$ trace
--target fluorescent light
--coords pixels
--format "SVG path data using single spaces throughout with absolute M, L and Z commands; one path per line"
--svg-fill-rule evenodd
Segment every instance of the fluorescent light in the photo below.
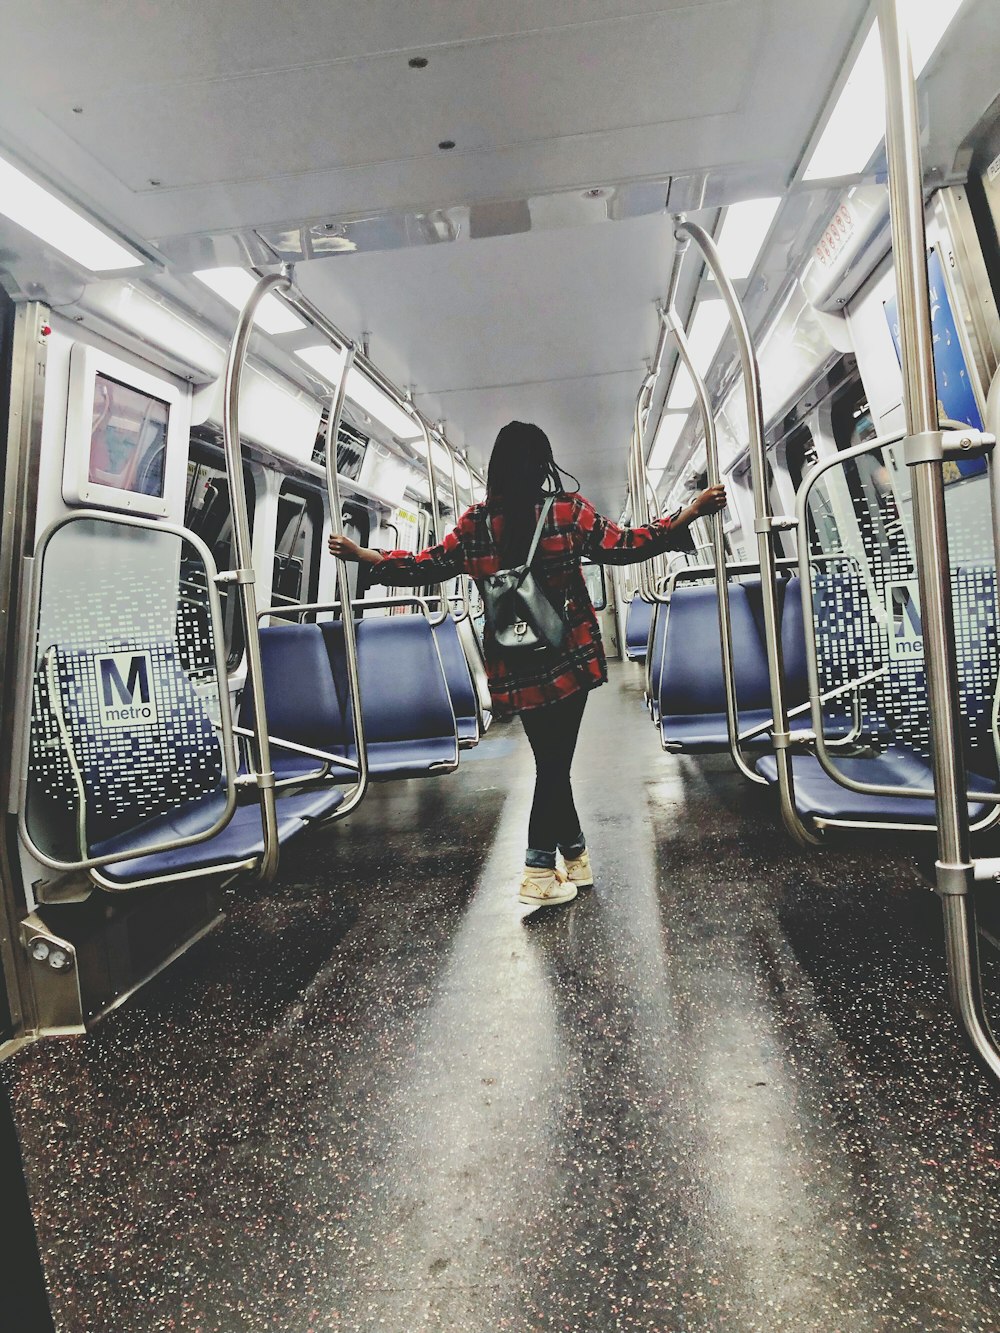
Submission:
M 294 354 L 321 374 L 333 384 L 338 383 L 341 375 L 345 357 L 344 351 L 327 344 L 302 348 Z
M 652 471 L 662 471 L 666 466 L 688 418 L 686 413 L 676 413 L 662 416 L 647 462 L 647 467 Z
M 847 81 L 828 119 L 822 135 L 804 172 L 804 179 L 809 180 L 856 174 L 864 171 L 884 134 L 884 81 L 877 23 L 873 24 L 863 44 Z
M 724 335 L 730 326 L 727 308 L 722 299 L 700 303 L 691 324 L 688 340 L 690 357 L 698 374 L 704 379 L 711 368 Z
M 379 421 L 396 438 L 407 441 L 424 440 L 421 426 L 357 368 L 352 368 L 347 383 L 347 396 L 369 416 Z
M 909 29 L 914 77 L 918 77 L 928 63 L 962 4 L 964 0 L 909 0 L 904 7 L 904 17 Z
M 696 393 L 694 384 L 686 368 L 678 359 L 676 372 L 674 376 L 666 404 L 666 411 L 684 411 L 692 407 L 696 401 Z
M 663 473 L 665 469 L 651 470 L 647 468 L 647 475 L 654 494 L 657 492 L 662 480 Z
M 397 438 L 415 443 L 419 441 L 418 449 L 423 452 L 423 431 L 417 422 L 399 407 L 357 367 L 352 367 L 347 383 L 346 396 L 367 415 L 377 420 Z M 339 381 L 344 361 L 344 351 L 327 344 L 298 349 L 294 354 L 334 384 Z
M 828 119 L 822 135 L 802 175 L 805 181 L 859 174 L 864 171 L 885 134 L 885 91 L 878 25 L 875 21 L 867 34 L 850 75 Z M 914 76 L 919 78 L 961 5 L 963 0 L 908 0 L 903 11 L 903 20 L 909 27 Z
M 258 281 L 253 275 L 239 267 L 222 267 L 195 271 L 194 276 L 237 310 L 242 309 Z M 306 328 L 305 323 L 300 319 L 272 293 L 268 293 L 258 306 L 254 322 L 268 334 L 279 334 L 297 331 Z
M 0 158 L 0 213 L 92 272 L 105 272 L 140 266 L 144 261 L 4 159 Z
M 437 442 L 433 442 L 432 446 L 435 470 L 439 483 L 446 484 L 450 490 L 452 476 L 450 451 Z
M 768 197 L 741 202 L 730 206 L 726 211 L 718 241 L 718 247 L 725 272 L 733 279 L 743 279 L 749 276 L 754 267 L 781 201 L 780 197 Z

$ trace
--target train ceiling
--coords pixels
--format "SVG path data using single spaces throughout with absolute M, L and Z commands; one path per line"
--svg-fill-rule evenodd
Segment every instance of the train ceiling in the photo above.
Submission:
M 778 193 L 790 182 L 869 6 L 862 0 L 503 0 L 365 0 L 298 0 L 294 7 L 202 0 L 84 5 L 75 0 L 36 0 L 7 14 L 0 61 L 0 146 L 165 264 L 171 276 L 216 264 L 294 258 L 301 287 L 353 336 L 370 331 L 372 354 L 399 383 L 416 385 L 418 403 L 482 464 L 497 427 L 512 416 L 538 420 L 598 503 L 613 509 L 621 497 L 624 449 L 639 379 L 655 340 L 654 299 L 662 293 L 670 260 L 670 229 L 663 210 Z M 0 218 L 0 246 L 12 226 Z

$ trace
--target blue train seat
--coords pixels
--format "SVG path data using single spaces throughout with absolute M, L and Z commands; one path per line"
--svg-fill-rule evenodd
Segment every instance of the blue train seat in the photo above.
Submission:
M 716 591 L 713 585 L 678 586 L 672 594 L 666 628 L 659 696 L 661 741 L 665 749 L 693 753 L 716 752 L 728 748 L 728 738 Z M 744 731 L 771 722 L 770 695 L 766 658 L 745 585 L 733 583 L 729 591 L 740 730 Z
M 370 775 L 374 780 L 422 776 L 452 770 L 458 766 L 458 742 L 455 716 L 431 626 L 422 614 L 361 619 L 357 625 L 358 663 Z M 342 623 L 336 621 L 323 623 L 321 627 L 345 717 L 344 743 L 348 757 L 354 758 Z
M 212 827 L 225 813 L 221 747 L 207 707 L 184 670 L 173 643 L 132 643 L 125 650 L 100 653 L 52 649 L 46 658 L 49 706 L 57 709 L 63 724 L 62 734 L 78 776 L 77 791 L 83 814 L 84 844 L 80 849 L 83 858 L 120 854 L 121 859 L 94 872 L 117 886 L 168 876 L 221 872 L 249 864 L 264 850 L 259 807 L 238 807 L 229 822 L 211 838 L 150 854 L 145 851 L 160 842 L 192 837 Z M 342 801 L 342 793 L 328 791 L 291 797 L 278 808 L 279 840 L 285 841 Z M 107 700 L 131 693 L 136 719 L 108 715 Z M 120 680 L 105 686 L 101 672 L 113 681 L 116 670 Z
M 649 669 L 649 690 L 647 702 L 653 721 L 658 723 L 660 694 L 663 660 L 663 652 L 667 629 L 669 603 L 656 603 L 654 606 L 649 660 L 647 664 Z
M 934 825 L 936 805 L 932 799 L 874 795 L 856 792 L 840 785 L 823 770 L 814 755 L 792 755 L 792 768 L 796 809 L 803 818 L 833 821 Z M 919 790 L 933 788 L 932 768 L 928 762 L 910 751 L 890 750 L 876 757 L 838 757 L 835 765 L 853 780 Z M 756 771 L 771 784 L 777 783 L 777 762 L 774 755 L 765 755 L 756 762 Z M 995 792 L 995 783 L 978 775 L 969 773 L 969 791 Z M 981 819 L 989 807 L 984 803 L 969 803 L 969 821 Z
M 630 602 L 626 616 L 625 639 L 625 657 L 631 661 L 644 662 L 646 658 L 653 604 L 644 601 L 637 593 Z
M 320 627 L 314 624 L 286 624 L 260 629 L 262 673 L 271 745 L 272 768 L 279 782 L 304 782 L 330 776 L 351 782 L 353 776 L 345 769 L 330 772 L 322 760 L 280 747 L 281 739 L 340 755 L 345 755 L 345 721 L 342 703 L 330 666 L 326 644 Z M 248 689 L 243 691 L 238 720 L 241 727 L 252 728 L 254 723 L 253 695 Z
M 781 640 L 786 689 L 786 705 L 789 710 L 807 704 L 809 696 L 805 630 L 800 578 L 796 574 L 780 585 Z M 845 739 L 852 733 L 853 721 L 847 696 L 837 700 L 832 700 L 824 704 L 824 725 L 823 734 L 827 740 L 835 741 Z M 789 719 L 790 730 L 794 733 L 812 729 L 812 714 L 808 710 Z
M 150 821 L 129 833 L 93 846 L 93 855 L 120 853 L 124 859 L 101 867 L 99 871 L 102 877 L 123 888 L 133 882 L 184 873 L 229 872 L 251 864 L 264 852 L 260 805 L 238 806 L 228 824 L 213 838 L 150 855 L 143 855 L 143 849 L 167 840 L 189 836 L 211 825 L 221 811 L 222 797 L 213 796 Z M 282 796 L 277 803 L 278 842 L 283 844 L 307 827 L 308 822 L 330 811 L 330 795 L 338 805 L 343 799 L 343 792 Z
M 455 716 L 459 744 L 461 748 L 468 748 L 477 744 L 480 738 L 480 731 L 476 693 L 468 660 L 459 635 L 459 628 L 450 613 L 439 623 L 432 626 Z

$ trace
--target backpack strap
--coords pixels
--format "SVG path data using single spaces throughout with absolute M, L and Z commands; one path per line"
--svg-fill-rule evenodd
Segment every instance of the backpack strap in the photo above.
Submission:
M 526 568 L 530 568 L 535 556 L 536 552 L 546 520 L 556 498 L 554 495 L 549 495 L 543 505 L 536 529 L 524 564 Z

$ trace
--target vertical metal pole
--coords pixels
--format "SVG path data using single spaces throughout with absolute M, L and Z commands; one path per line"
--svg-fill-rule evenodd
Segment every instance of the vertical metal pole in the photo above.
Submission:
M 271 880 L 277 869 L 279 853 L 276 812 L 275 779 L 271 763 L 252 561 L 252 548 L 241 456 L 239 422 L 239 398 L 241 378 L 257 309 L 272 287 L 290 287 L 290 281 L 283 273 L 260 278 L 239 316 L 225 371 L 225 409 L 223 423 L 224 446 L 233 520 L 234 576 L 243 616 L 247 662 L 247 687 L 251 690 L 254 707 L 254 736 L 250 743 L 250 756 L 259 793 L 263 831 L 263 847 L 259 875 L 262 879 Z
M 34 550 L 44 394 L 48 342 L 41 332 L 50 317 L 50 310 L 39 302 L 27 302 L 15 308 L 11 329 L 10 380 L 6 437 L 0 450 L 3 468 L 2 519 L 0 526 L 0 729 L 4 738 L 0 754 L 0 810 L 6 812 L 11 806 L 11 795 L 24 775 L 14 771 L 18 697 L 17 676 L 19 626 L 22 620 L 25 562 Z M 19 923 L 28 908 L 19 889 L 18 849 L 12 838 L 12 821 L 0 818 L 0 975 L 5 981 L 13 1037 L 17 1038 L 37 1027 L 38 1021 L 30 961 L 19 943 Z M 29 640 L 22 645 L 26 672 L 34 672 L 36 644 Z M 23 717 L 19 724 L 27 727 L 30 719 Z
M 453 504 L 456 525 L 461 513 L 461 504 L 458 488 L 456 454 L 454 449 L 449 446 L 439 425 L 437 428 L 441 442 L 448 452 L 450 463 Z M 467 619 L 471 610 L 468 587 L 468 577 L 463 573 L 459 578 L 462 607 L 460 615 L 455 617 L 457 622 Z
M 438 543 L 442 540 L 440 506 L 437 489 L 436 470 L 432 454 L 433 444 L 430 428 L 427 422 L 414 406 L 409 397 L 403 405 L 422 431 L 425 445 L 427 472 L 430 495 L 431 522 L 433 526 L 433 542 Z M 437 585 L 441 604 L 439 615 L 431 618 L 432 625 L 443 623 L 449 611 L 445 593 L 445 586 L 443 582 Z
M 700 225 L 685 220 L 678 222 L 678 229 L 690 235 L 700 249 L 726 303 L 741 362 L 749 432 L 749 451 L 755 510 L 755 529 L 757 536 L 773 724 L 772 743 L 775 755 L 782 820 L 790 834 L 801 844 L 815 844 L 820 841 L 804 824 L 795 807 L 793 777 L 780 629 L 771 505 L 767 487 L 767 465 L 759 368 L 742 305 L 732 283 L 724 269 L 714 241 Z
M 746 761 L 740 748 L 738 702 L 735 678 L 735 665 L 722 513 L 718 512 L 711 518 L 712 550 L 716 582 L 729 749 L 734 763 L 743 776 L 756 783 L 766 785 L 766 781 Z M 686 334 L 672 307 L 663 312 L 664 325 L 676 342 L 681 363 L 687 370 L 695 387 L 706 447 L 706 461 L 709 486 L 721 484 L 715 418 L 704 381 L 692 361 Z
M 917 102 L 909 42 L 896 0 L 879 0 L 878 11 L 885 85 L 891 221 L 899 316 L 904 405 L 907 433 L 903 454 L 911 470 L 915 537 L 934 773 L 938 851 L 935 886 L 942 900 L 950 996 L 978 1053 L 1000 1077 L 1000 1055 L 981 1016 L 981 981 L 970 942 L 969 886 L 971 879 L 966 777 L 960 730 L 961 715 L 950 568 L 944 498 L 942 438 L 939 426 L 926 257 L 925 221 Z
M 358 658 L 357 641 L 347 562 L 337 559 L 337 585 L 340 602 L 353 731 L 358 765 L 358 781 L 350 795 L 336 812 L 338 819 L 342 818 L 358 805 L 366 793 L 369 781 L 369 769 Z M 329 411 L 325 443 L 325 477 L 332 533 L 336 536 L 343 536 L 342 505 L 337 467 L 337 443 L 348 379 L 356 354 L 356 345 L 348 342 L 344 347 L 344 359 L 338 384 Z

